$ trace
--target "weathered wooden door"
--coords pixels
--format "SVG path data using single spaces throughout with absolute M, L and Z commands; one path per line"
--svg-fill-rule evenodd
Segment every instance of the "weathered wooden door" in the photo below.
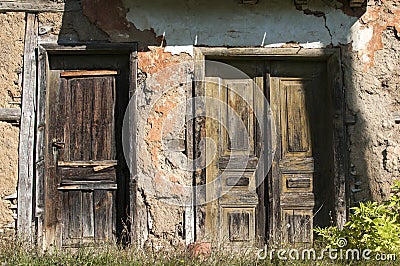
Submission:
M 100 71 L 57 71 L 58 74 L 53 74 L 49 82 L 50 94 L 48 101 L 48 142 L 49 168 L 46 180 L 46 242 L 55 244 L 59 246 L 77 246 L 105 241 L 113 241 L 115 237 L 115 203 L 117 185 L 116 170 L 117 163 L 116 159 L 114 117 L 116 87 L 115 78 L 118 72 L 110 70 L 102 70 Z
M 273 210 L 271 221 L 272 226 L 270 235 L 274 237 L 276 242 L 289 244 L 296 243 L 308 243 L 312 242 L 313 230 L 313 216 L 314 200 L 313 185 L 314 163 L 310 124 L 310 115 L 312 108 L 312 93 L 313 87 L 310 79 L 302 78 L 288 78 L 272 77 L 270 80 L 271 108 L 274 115 L 277 131 L 277 151 L 272 169 L 271 179 L 272 191 L 274 195 Z
M 207 139 L 206 146 L 206 198 L 208 202 L 205 215 L 205 234 L 209 240 L 232 246 L 248 246 L 268 241 L 273 244 L 310 243 L 313 239 L 313 218 L 315 214 L 315 199 L 314 188 L 316 172 L 315 167 L 315 156 L 319 155 L 318 187 L 325 182 L 327 192 L 331 185 L 330 150 L 329 145 L 331 137 L 329 107 L 329 101 L 320 101 L 327 98 L 328 91 L 324 86 L 325 69 L 323 64 L 301 62 L 294 64 L 279 62 L 267 62 L 261 66 L 263 74 L 254 72 L 252 78 L 229 79 L 218 77 L 207 77 L 205 83 L 206 135 Z M 270 106 L 269 110 L 259 93 L 256 97 L 255 88 L 262 90 Z M 325 201 L 321 205 L 329 206 L 329 196 L 318 196 Z M 247 62 L 243 68 L 247 70 L 256 63 Z M 254 115 L 254 111 L 263 114 L 264 119 Z M 329 144 L 325 149 L 320 145 L 325 142 Z M 271 111 L 273 119 L 267 118 Z M 319 143 L 317 150 L 313 145 Z
M 207 238 L 214 243 L 236 247 L 252 245 L 257 241 L 256 226 L 259 208 L 263 206 L 263 202 L 259 202 L 259 198 L 256 189 L 256 170 L 260 155 L 260 149 L 258 136 L 259 130 L 259 124 L 255 118 L 254 111 L 255 106 L 261 107 L 255 94 L 256 86 L 252 79 L 225 79 L 216 77 L 206 79 L 205 93 L 206 115 L 206 136 L 208 140 L 206 144 L 206 160 L 208 164 L 206 171 L 206 198 L 207 202 L 205 228 Z

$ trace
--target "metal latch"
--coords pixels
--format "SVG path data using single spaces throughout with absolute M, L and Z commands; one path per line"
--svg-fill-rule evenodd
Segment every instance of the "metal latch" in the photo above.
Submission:
M 56 148 L 61 149 L 65 148 L 65 143 L 60 141 L 53 141 L 52 144 L 53 147 Z

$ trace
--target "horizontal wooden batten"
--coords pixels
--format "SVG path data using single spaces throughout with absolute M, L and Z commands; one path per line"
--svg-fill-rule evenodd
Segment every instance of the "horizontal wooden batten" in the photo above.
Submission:
M 72 11 L 76 11 L 80 9 L 79 2 L 66 4 L 64 3 L 53 3 L 49 1 L 46 3 L 45 1 L 41 2 L 35 1 L 18 1 L 0 1 L 0 12 L 57 12 Z
M 287 187 L 290 188 L 307 188 L 311 187 L 311 179 L 308 177 L 290 177 L 292 178 L 287 178 Z
M 291 207 L 289 208 L 304 209 L 302 208 L 307 209 L 314 207 L 315 203 L 314 194 L 311 192 L 304 192 L 302 193 L 287 193 L 281 196 L 280 199 L 281 204 L 282 208 L 286 208 Z
M 71 181 L 82 180 L 89 181 L 100 180 L 104 180 L 115 181 L 116 175 L 116 170 L 114 166 L 110 166 L 100 171 L 96 171 L 94 168 L 88 167 L 61 167 L 60 166 L 59 171 L 62 181 L 62 183 Z
M 76 190 L 117 190 L 117 184 L 113 183 L 86 183 L 84 184 L 64 184 L 57 188 L 57 189 L 61 191 Z
M 314 160 L 312 157 L 302 158 L 295 158 L 285 157 L 287 158 L 283 159 L 279 162 L 279 166 L 281 170 L 282 173 L 313 173 L 314 171 Z
M 57 162 L 57 166 L 62 167 L 88 167 L 107 166 L 115 166 L 117 165 L 117 161 L 115 160 L 105 160 L 103 161 L 59 161 Z
M 219 158 L 219 168 L 222 169 L 226 169 L 234 171 L 235 170 L 241 171 L 244 170 L 250 170 L 254 171 L 256 168 L 258 163 L 258 159 L 257 157 L 253 157 L 237 156 L 238 157 L 232 156 L 226 156 L 228 157 L 223 157 Z
M 118 75 L 119 73 L 119 71 L 113 70 L 86 70 L 84 71 L 68 71 L 62 72 L 60 73 L 60 77 L 64 78 L 71 77 L 71 78 L 76 77 L 80 77 L 97 76 Z
M 19 108 L 0 108 L 0 121 L 19 121 L 21 117 L 21 109 Z
M 250 182 L 250 179 L 247 177 L 230 177 L 226 179 L 226 185 L 229 186 L 249 186 Z

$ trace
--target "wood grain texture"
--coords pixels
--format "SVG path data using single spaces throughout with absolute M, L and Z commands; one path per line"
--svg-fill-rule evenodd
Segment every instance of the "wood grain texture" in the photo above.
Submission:
M 57 166 L 64 167 L 86 167 L 105 166 L 113 166 L 117 165 L 118 161 L 114 160 L 104 160 L 92 161 L 88 160 L 86 161 L 59 161 L 57 162 Z
M 46 152 L 45 134 L 46 124 L 46 101 L 47 77 L 48 65 L 46 52 L 39 46 L 38 53 L 38 84 L 37 101 L 36 130 L 36 138 L 35 155 L 36 159 L 35 172 L 36 176 L 35 199 L 36 199 L 35 206 L 36 228 L 37 242 L 38 246 L 43 248 L 45 247 L 44 238 L 45 198 L 45 178 L 46 160 L 45 156 Z
M 279 180 L 275 186 L 273 192 L 273 200 L 280 203 L 274 205 L 279 214 L 284 215 L 280 218 L 276 214 L 275 221 L 278 231 L 273 232 L 275 239 L 279 238 L 287 243 L 306 242 L 303 238 L 312 239 L 312 236 L 306 236 L 298 238 L 294 237 L 291 226 L 303 226 L 303 222 L 297 225 L 298 221 L 303 221 L 301 217 L 293 216 L 289 216 L 284 208 L 292 207 L 294 211 L 305 210 L 312 213 L 314 206 L 314 195 L 311 189 L 311 185 L 313 181 L 314 163 L 314 159 L 312 155 L 311 139 L 309 119 L 310 113 L 306 104 L 316 99 L 309 99 L 310 95 L 307 90 L 318 89 L 307 85 L 308 80 L 301 78 L 274 78 L 271 87 L 274 99 L 271 103 L 274 107 L 279 139 L 278 140 L 278 153 L 276 157 L 276 162 L 273 167 L 274 179 Z M 301 228 L 305 233 L 312 234 L 312 222 L 307 228 Z M 280 166 L 278 170 L 276 166 Z M 308 178 L 300 178 L 305 176 Z
M 114 242 L 115 238 L 114 232 L 115 230 L 115 206 L 113 200 L 115 197 L 114 192 L 110 191 L 102 190 L 96 190 L 94 193 L 94 207 L 95 213 L 94 211 L 95 229 L 95 237 L 96 241 Z
M 346 217 L 346 179 L 344 170 L 347 169 L 344 155 L 346 155 L 343 116 L 344 102 L 341 72 L 340 67 L 340 55 L 338 49 L 302 49 L 290 48 L 286 49 L 256 48 L 195 48 L 195 57 L 201 59 L 207 58 L 228 61 L 230 57 L 235 57 L 235 61 L 240 58 L 244 60 L 254 59 L 261 56 L 263 60 L 273 59 L 270 62 L 266 61 L 265 85 L 269 88 L 266 93 L 267 97 L 270 101 L 278 135 L 278 143 L 267 143 L 279 147 L 276 151 L 272 169 L 268 177 L 267 196 L 263 198 L 268 201 L 267 227 L 269 240 L 273 243 L 279 243 L 283 241 L 281 232 L 283 223 L 282 207 L 289 210 L 294 214 L 298 211 L 312 211 L 315 204 L 315 197 L 312 192 L 314 183 L 323 184 L 334 187 L 334 197 L 326 196 L 322 197 L 321 201 L 331 200 L 335 206 L 335 219 L 339 225 L 344 224 Z M 303 118 L 305 112 L 308 116 L 311 129 L 311 142 L 307 143 L 301 142 L 303 138 L 307 138 L 305 132 L 298 132 L 304 127 L 290 126 L 293 150 L 301 150 L 308 145 L 316 150 L 303 151 L 291 157 L 283 156 L 281 145 L 282 145 L 280 104 L 279 77 L 288 79 L 308 79 L 319 92 L 305 92 L 305 100 L 295 96 L 300 102 L 306 106 L 306 111 L 302 114 L 295 110 L 291 110 L 291 121 L 298 123 L 298 118 Z M 204 96 L 204 84 L 198 81 L 195 85 L 195 96 Z M 204 77 L 205 64 L 199 63 L 200 67 L 196 68 L 197 77 Z M 201 228 L 202 211 L 198 207 L 198 225 L 196 229 L 200 232 L 205 229 Z M 206 126 L 199 122 L 195 124 L 196 132 L 199 136 Z M 326 149 L 320 148 L 325 142 L 320 140 L 321 136 L 325 136 L 329 138 Z M 327 107 L 325 115 L 315 114 L 315 110 Z M 322 61 L 316 64 L 309 63 L 315 58 Z M 319 173 L 321 169 L 327 173 L 335 173 L 327 176 Z M 301 177 L 311 175 L 310 183 Z M 204 175 L 204 171 L 199 171 L 196 176 Z M 321 167 L 321 160 L 325 161 L 325 166 Z M 333 131 L 330 124 L 333 116 Z M 320 156 L 324 149 L 327 154 Z M 334 132 L 332 142 L 330 132 Z M 295 241 L 304 241 L 295 237 Z M 319 101 L 323 99 L 326 106 Z M 193 144 L 199 143 L 195 138 Z M 311 218 L 310 223 L 312 228 L 313 221 Z M 263 158 L 258 153 L 256 157 Z M 316 181 L 312 177 L 319 177 Z M 197 182 L 202 178 L 195 178 Z M 283 191 L 282 188 L 292 190 Z M 315 154 L 317 159 L 312 158 Z M 299 137 L 301 141 L 296 142 Z M 274 60 L 279 58 L 279 62 Z M 329 184 L 334 181 L 334 185 Z M 333 192 L 328 192 L 331 196 Z
M 119 71 L 113 70 L 77 70 L 75 71 L 65 71 L 60 73 L 60 77 L 66 78 L 69 77 L 80 77 L 99 76 L 114 75 L 118 75 L 119 73 Z
M 74 11 L 79 10 L 79 4 L 70 4 L 66 5 L 63 3 L 56 3 L 49 1 L 31 1 L 27 0 L 23 1 L 13 0 L 8 1 L 0 1 L 0 12 L 55 12 Z
M 280 101 L 281 107 L 281 123 L 283 156 L 303 157 L 312 155 L 310 129 L 309 120 L 307 111 L 306 100 L 306 86 L 307 80 L 301 79 L 284 79 L 280 79 L 279 89 L 281 93 L 281 97 Z
M 19 108 L 0 108 L 0 121 L 19 121 L 21 117 L 21 109 Z
M 201 158 L 197 160 L 193 160 L 193 169 L 195 169 L 193 176 L 195 187 L 194 191 L 195 217 L 195 233 L 196 241 L 202 241 L 206 239 L 205 230 L 205 219 L 206 207 L 203 205 L 206 200 L 206 191 L 199 186 L 206 184 L 206 171 L 203 167 L 206 165 L 205 160 L 206 149 L 205 145 L 201 145 L 201 141 L 205 136 L 205 125 L 206 121 L 205 116 L 200 114 L 205 114 L 205 105 L 203 100 L 205 95 L 205 57 L 199 49 L 195 47 L 194 50 L 194 82 L 193 80 L 194 89 L 193 96 L 200 100 L 198 101 L 192 100 L 193 104 L 192 115 L 196 119 L 193 119 L 193 139 L 192 143 L 193 151 L 193 158 Z
M 36 98 L 36 82 L 37 78 L 36 55 L 36 51 L 38 36 L 38 19 L 36 14 L 27 13 L 26 18 L 26 27 L 24 53 L 24 63 L 22 101 L 22 107 L 19 148 L 18 177 L 18 210 L 17 229 L 19 235 L 29 238 L 32 236 L 33 208 L 34 165 L 35 165 L 34 159 L 35 121 L 36 116 L 34 103 Z
M 116 149 L 122 150 L 120 140 L 116 139 L 114 128 L 120 135 L 121 129 L 114 123 L 114 118 L 122 124 L 122 112 L 129 101 L 128 96 L 135 92 L 136 85 L 136 51 L 136 44 L 100 44 L 96 43 L 79 46 L 45 45 L 39 47 L 49 55 L 51 68 L 47 70 L 46 121 L 44 127 L 47 133 L 46 144 L 44 192 L 46 201 L 44 228 L 44 238 L 45 246 L 53 245 L 59 247 L 89 245 L 97 241 L 115 240 L 117 218 L 122 220 L 118 223 L 126 222 L 129 202 L 128 198 L 135 202 L 136 196 L 133 185 L 134 179 L 129 180 L 129 171 L 126 171 L 123 159 L 116 153 Z M 64 231 L 69 232 L 69 221 L 63 213 L 73 212 L 78 213 L 79 208 L 71 205 L 69 197 L 75 193 L 86 200 L 82 204 L 88 203 L 79 215 L 81 219 L 82 227 L 79 241 L 70 238 Z M 91 75 L 75 76 L 61 77 L 65 69 L 79 69 L 83 71 L 90 69 L 111 69 L 118 67 L 118 75 Z M 100 239 L 93 238 L 91 233 L 105 231 L 107 236 Z M 96 201 L 99 206 L 106 205 L 107 211 L 96 215 Z M 76 157 L 80 163 L 86 161 L 98 163 L 86 163 L 78 165 L 73 165 Z M 106 223 L 110 227 L 103 226 L 93 229 L 92 225 Z M 58 166 L 59 161 L 64 162 L 73 163 L 68 166 Z M 115 88 L 117 79 L 120 86 L 117 95 Z M 116 204 L 119 200 L 119 213 L 117 213 Z M 89 213 L 81 213 L 88 209 Z M 102 192 L 96 196 L 97 191 Z
M 349 191 L 348 184 L 346 177 L 346 173 L 345 169 L 349 169 L 345 157 L 347 153 L 344 115 L 345 113 L 345 106 L 344 102 L 345 96 L 341 73 L 341 67 L 340 54 L 337 52 L 331 56 L 327 62 L 329 85 L 332 94 L 333 112 L 334 117 L 333 122 L 333 148 L 334 170 L 334 185 L 335 189 L 334 193 L 336 224 L 339 228 L 342 228 L 346 222 L 347 218 L 350 201 L 347 197 L 351 197 L 349 192 L 346 196 L 346 191 Z
M 207 191 L 207 199 L 216 199 L 207 205 L 205 233 L 210 235 L 213 240 L 228 246 L 234 246 L 241 242 L 245 242 L 250 245 L 254 244 L 256 239 L 255 226 L 256 214 L 255 210 L 258 203 L 254 174 L 259 159 L 255 155 L 256 140 L 254 116 L 254 84 L 252 79 L 222 79 L 218 77 L 206 77 L 206 94 L 207 98 L 205 102 L 206 114 L 206 136 L 215 142 L 206 145 L 206 161 L 211 162 L 206 169 Z M 237 212 L 243 205 L 252 210 L 248 212 Z M 244 171 L 243 178 L 237 175 Z M 225 194 L 221 195 L 221 187 Z
M 286 230 L 283 234 L 282 239 L 287 243 L 295 244 L 296 243 L 312 243 L 313 238 L 312 227 L 312 211 L 292 210 L 283 210 L 283 223 Z

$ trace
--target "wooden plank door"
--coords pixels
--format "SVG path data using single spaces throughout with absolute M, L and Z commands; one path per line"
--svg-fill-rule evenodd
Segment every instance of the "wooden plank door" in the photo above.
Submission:
M 96 242 L 102 242 L 115 241 L 115 203 L 117 184 L 116 169 L 117 163 L 116 159 L 114 119 L 115 99 L 115 78 L 117 71 L 105 71 L 58 71 L 59 75 L 53 74 L 50 81 L 49 112 L 49 133 L 48 137 L 49 169 L 46 179 L 47 199 L 46 197 L 47 240 L 52 242 L 59 246 L 79 246 Z
M 260 204 L 256 189 L 256 170 L 259 157 L 258 147 L 256 138 L 257 134 L 257 124 L 254 114 L 253 106 L 258 106 L 254 96 L 255 84 L 252 79 L 225 79 L 217 77 L 213 78 L 207 77 L 205 90 L 206 118 L 206 161 L 208 165 L 206 169 L 206 199 L 208 203 L 206 209 L 205 233 L 209 240 L 215 243 L 236 247 L 253 245 L 256 241 L 257 206 Z
M 313 187 L 314 163 L 313 150 L 311 138 L 310 121 L 310 107 L 312 104 L 312 83 L 310 79 L 302 78 L 290 78 L 270 77 L 271 99 L 271 106 L 277 129 L 277 151 L 272 170 L 272 184 L 273 202 L 271 222 L 270 235 L 275 237 L 274 242 L 290 244 L 295 243 L 312 243 L 312 238 L 314 198 Z

